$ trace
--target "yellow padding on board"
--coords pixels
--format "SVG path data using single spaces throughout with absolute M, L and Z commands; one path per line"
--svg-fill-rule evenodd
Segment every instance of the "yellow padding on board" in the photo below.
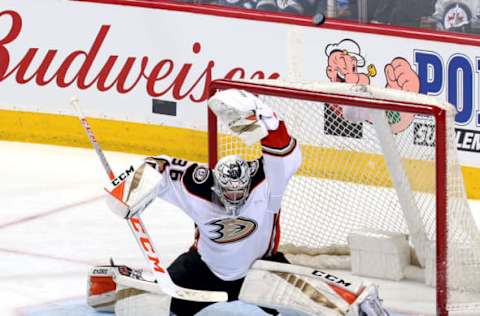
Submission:
M 300 169 L 297 173 L 299 175 L 346 182 L 383 187 L 393 187 L 389 171 L 383 156 L 376 154 L 366 153 L 328 148 L 321 148 L 317 146 L 310 146 L 302 145 L 302 165 Z M 433 193 L 435 190 L 435 166 L 433 162 L 410 159 L 403 159 L 402 162 L 412 190 L 418 192 L 424 192 Z M 258 145 L 248 148 L 238 139 L 229 135 L 220 135 L 220 143 L 228 144 L 225 149 L 229 152 L 241 152 L 244 159 L 257 159 L 261 154 L 261 147 Z M 474 199 L 480 199 L 480 168 L 462 167 L 466 187 L 467 197 Z M 221 151 L 220 156 L 225 155 Z
M 371 154 L 352 151 L 341 151 L 329 148 L 322 148 L 311 146 L 303 146 L 302 151 L 304 163 L 300 171 L 302 175 L 317 177 L 346 182 L 383 187 L 394 187 L 384 157 L 378 154 Z M 435 191 L 435 180 L 434 163 L 430 162 L 410 159 L 404 159 L 402 162 L 412 190 L 419 192 L 427 192 L 431 193 Z M 311 166 L 307 163 L 310 161 L 315 162 Z
M 470 199 L 480 199 L 480 168 L 468 167 L 462 167 L 462 171 L 464 179 L 467 195 Z
M 302 153 L 302 164 L 300 168 L 297 172 L 297 175 L 368 185 L 382 187 L 394 187 L 384 157 L 378 154 L 374 154 L 328 148 L 323 148 L 315 146 L 302 145 L 301 149 Z M 406 173 L 413 190 L 421 192 L 429 192 L 431 193 L 435 191 L 435 175 L 433 162 L 429 162 L 411 159 L 402 161 L 404 165 Z M 228 152 L 242 152 L 244 159 L 252 160 L 258 158 L 261 154 L 261 147 L 258 145 L 248 148 L 239 140 L 227 135 L 221 137 L 220 143 L 228 143 Z
M 196 161 L 207 161 L 208 145 L 208 140 L 206 132 L 187 129 L 110 120 L 89 118 L 88 120 L 95 135 L 102 149 L 116 151 L 150 155 L 166 154 Z M 78 118 L 74 116 L 0 110 L 0 139 L 5 140 L 58 145 L 91 148 L 90 144 L 83 128 Z
M 206 162 L 208 155 L 208 140 L 206 132 L 195 130 L 153 125 L 101 119 L 88 119 L 93 131 L 102 148 L 108 150 L 149 155 L 166 154 L 195 161 Z M 380 155 L 325 149 L 312 146 L 302 146 L 304 163 L 299 171 L 301 175 L 331 179 L 378 186 L 392 186 L 384 160 Z M 0 110 L 0 139 L 5 140 L 79 147 L 92 148 L 77 117 L 73 116 Z M 434 167 L 432 163 L 414 160 L 404 161 L 406 172 L 410 180 L 413 191 L 432 192 L 434 187 Z M 480 168 L 462 167 L 468 198 L 480 199 Z M 314 161 L 308 157 L 322 155 L 323 164 L 309 165 L 307 161 Z M 260 153 L 260 147 L 256 146 L 250 153 L 250 160 Z M 243 146 L 237 143 L 239 147 Z

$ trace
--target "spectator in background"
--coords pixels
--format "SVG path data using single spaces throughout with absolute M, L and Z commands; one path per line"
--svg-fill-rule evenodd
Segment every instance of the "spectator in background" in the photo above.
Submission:
M 258 0 L 218 0 L 216 1 L 212 1 L 213 4 L 215 4 L 227 6 L 231 6 L 240 7 L 248 9 L 255 9 L 258 3 Z
M 437 30 L 466 33 L 473 33 L 480 34 L 480 0 L 437 0 L 435 4 L 435 11 L 431 17 L 436 21 Z
M 422 17 L 427 16 L 432 16 L 435 0 L 370 0 L 368 3 L 369 19 L 371 23 L 376 23 L 393 25 L 397 26 L 420 27 L 421 23 L 420 22 Z
M 327 0 L 259 0 L 256 9 L 278 12 L 297 14 L 307 16 L 313 16 L 317 13 L 327 14 Z M 345 19 L 357 19 L 357 0 L 335 0 L 335 14 L 334 18 Z
M 257 4 L 256 9 L 276 12 L 289 13 L 307 16 L 313 16 L 317 11 L 317 7 L 326 0 L 271 0 L 258 0 Z
M 350 2 L 355 2 L 357 1 L 345 0 L 336 0 L 336 18 L 343 19 L 341 18 L 349 19 L 354 17 L 354 10 L 353 6 Z
M 239 7 L 248 9 L 252 9 L 275 12 L 287 13 L 308 16 L 313 16 L 317 13 L 321 13 L 326 14 L 328 0 L 174 0 L 181 2 L 188 2 L 202 4 L 212 4 L 217 5 Z M 343 19 L 354 18 L 356 17 L 356 0 L 335 0 L 336 4 L 336 17 Z

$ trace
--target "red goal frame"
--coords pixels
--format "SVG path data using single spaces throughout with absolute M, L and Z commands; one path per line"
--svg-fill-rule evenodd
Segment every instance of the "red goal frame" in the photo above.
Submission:
M 446 110 L 434 105 L 428 105 L 382 99 L 376 99 L 358 96 L 354 97 L 342 94 L 309 91 L 292 88 L 275 86 L 266 84 L 256 84 L 242 81 L 224 80 L 214 80 L 209 87 L 209 98 L 213 96 L 218 90 L 233 89 L 245 90 L 257 94 L 331 103 L 336 104 L 345 104 L 374 109 L 383 109 L 429 115 L 435 117 L 435 133 L 436 203 L 436 284 L 437 316 L 447 316 L 447 255 L 448 249 L 447 236 L 448 232 L 447 221 L 447 159 L 446 155 L 447 145 L 447 133 Z M 208 109 L 208 161 L 210 169 L 214 167 L 218 159 L 217 119 L 212 110 Z M 445 245 L 440 247 L 437 245 Z

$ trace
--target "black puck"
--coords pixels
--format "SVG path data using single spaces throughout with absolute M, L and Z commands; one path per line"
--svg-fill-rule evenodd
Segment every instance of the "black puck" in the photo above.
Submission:
M 318 13 L 314 15 L 312 19 L 313 24 L 318 25 L 320 25 L 324 23 L 325 19 L 325 18 L 324 14 L 320 13 Z

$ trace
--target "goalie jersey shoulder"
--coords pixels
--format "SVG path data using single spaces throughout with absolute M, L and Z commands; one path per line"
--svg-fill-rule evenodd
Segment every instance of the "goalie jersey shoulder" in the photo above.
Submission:
M 183 174 L 182 182 L 187 192 L 193 195 L 208 201 L 212 201 L 213 197 L 213 192 L 211 189 L 214 184 L 213 174 L 209 168 L 200 164 L 194 163 L 186 169 L 184 176 Z
M 174 182 L 180 181 L 186 192 L 201 199 L 212 202 L 214 198 L 214 194 L 212 190 L 214 183 L 212 170 L 202 164 L 165 156 L 157 156 L 155 157 L 147 157 L 145 161 L 153 166 L 158 172 L 167 174 L 170 179 Z M 252 179 L 251 190 L 258 186 L 265 178 L 264 168 L 263 164 L 264 162 L 263 158 L 247 161 L 249 166 Z
M 213 201 L 214 195 L 212 188 L 214 184 L 214 180 L 212 170 L 201 164 L 194 163 L 187 168 L 183 176 L 182 181 L 185 188 L 190 194 L 208 201 Z M 265 175 L 263 167 L 263 159 L 252 160 L 247 162 L 249 166 L 252 179 L 251 191 L 265 179 Z

